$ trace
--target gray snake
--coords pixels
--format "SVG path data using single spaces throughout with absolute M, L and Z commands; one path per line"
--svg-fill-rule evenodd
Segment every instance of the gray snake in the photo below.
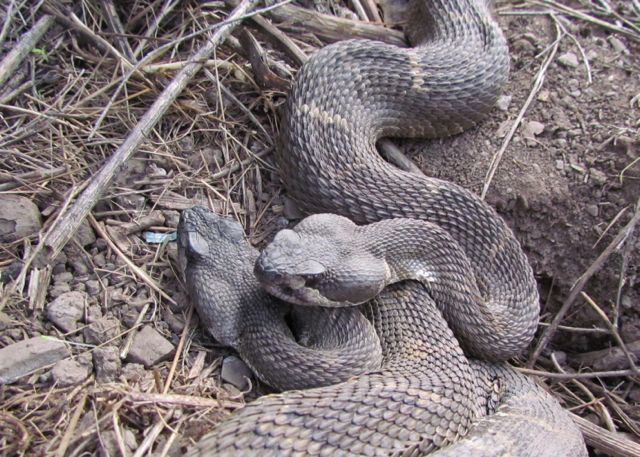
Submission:
M 396 274 L 397 284 L 371 287 L 344 293 L 322 285 L 336 275 L 311 262 L 286 263 L 292 253 L 311 259 L 307 240 L 299 235 L 279 235 L 257 264 L 256 273 L 271 293 L 300 302 L 330 295 L 329 305 L 341 308 L 290 308 L 261 292 L 251 270 L 259 255 L 244 240 L 240 226 L 200 209 L 184 212 L 179 231 L 181 248 L 188 258 L 186 276 L 190 292 L 206 327 L 218 340 L 236 348 L 262 380 L 281 389 L 300 389 L 319 385 L 336 384 L 263 397 L 218 426 L 191 451 L 190 455 L 417 455 L 587 455 L 580 433 L 555 401 L 531 381 L 500 362 L 518 353 L 530 342 L 536 327 L 539 300 L 533 274 L 514 236 L 493 210 L 471 193 L 451 183 L 403 172 L 382 161 L 374 147 L 380 137 L 435 137 L 455 134 L 478 123 L 492 106 L 508 75 L 508 52 L 504 38 L 483 0 L 412 0 L 406 32 L 414 48 L 402 49 L 372 41 L 345 41 L 316 52 L 299 72 L 287 103 L 277 157 L 286 191 L 305 211 L 337 213 L 360 225 L 397 218 L 412 230 L 425 224 L 435 263 L 453 258 L 448 251 L 439 251 L 442 242 L 460 252 L 460 268 L 419 275 Z M 310 325 L 293 336 L 284 316 L 307 314 L 323 325 Z M 371 235 L 394 222 L 380 222 L 355 231 Z M 337 216 L 328 216 L 319 232 L 335 235 L 329 227 Z M 369 271 L 370 262 L 358 260 L 355 271 Z M 398 231 L 401 246 L 414 236 Z M 340 306 L 361 303 L 382 290 L 379 295 L 357 308 Z M 377 333 L 381 351 L 367 325 L 369 320 Z M 354 368 L 345 374 L 334 371 L 341 366 Z M 459 281 L 461 293 L 446 287 Z M 348 240 L 335 250 L 357 244 Z M 468 354 L 479 359 L 467 359 L 456 337 Z M 451 278 L 443 283 L 438 280 L 449 273 Z M 326 254 L 331 250 L 321 247 L 317 253 Z

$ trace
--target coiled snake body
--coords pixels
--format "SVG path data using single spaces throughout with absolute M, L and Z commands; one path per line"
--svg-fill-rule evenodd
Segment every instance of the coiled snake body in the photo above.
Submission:
M 492 106 L 508 74 L 508 54 L 505 40 L 482 0 L 412 0 L 407 33 L 415 48 L 403 49 L 371 41 L 346 41 L 318 51 L 301 69 L 288 100 L 277 157 L 283 181 L 290 195 L 307 211 L 338 213 L 357 223 L 383 222 L 360 228 L 337 216 L 319 216 L 303 221 L 295 232 L 284 231 L 260 257 L 244 240 L 240 226 L 198 208 L 184 213 L 179 230 L 181 247 L 189 259 L 186 275 L 193 299 L 206 326 L 219 341 L 235 347 L 263 380 L 284 390 L 340 382 L 334 385 L 263 397 L 221 424 L 192 450 L 190 455 L 416 455 L 424 454 L 489 456 L 504 455 L 587 455 L 579 431 L 555 401 L 531 381 L 499 362 L 518 353 L 530 342 L 536 327 L 539 300 L 532 272 L 514 236 L 493 210 L 471 193 L 451 183 L 403 172 L 382 161 L 374 147 L 378 137 L 431 137 L 456 134 L 478 122 Z M 284 320 L 289 308 L 260 291 L 251 267 L 257 259 L 256 274 L 271 293 L 305 305 L 341 306 L 363 302 L 390 282 L 405 280 L 389 286 L 361 308 L 377 332 L 379 344 L 356 308 L 293 310 L 293 315 L 311 314 L 316 321 L 294 335 L 307 346 L 301 349 Z M 331 252 L 352 252 L 346 259 L 354 273 L 339 275 L 329 268 Z M 416 257 L 422 258 L 417 274 L 405 272 Z M 378 261 L 391 253 L 409 262 Z M 458 337 L 467 353 L 487 361 L 468 360 L 454 336 Z M 363 272 L 382 281 L 362 284 Z M 386 247 L 376 248 L 372 240 L 387 240 Z

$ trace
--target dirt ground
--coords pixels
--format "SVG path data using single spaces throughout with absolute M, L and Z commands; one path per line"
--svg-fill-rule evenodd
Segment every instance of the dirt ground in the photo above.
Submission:
M 5 2 L 0 39 L 0 221 L 0 350 L 41 334 L 65 343 L 67 361 L 53 361 L 0 387 L 0 455 L 179 455 L 224 416 L 261 392 L 262 386 L 221 379 L 222 359 L 232 353 L 205 336 L 191 307 L 178 270 L 175 242 L 171 241 L 181 210 L 199 203 L 238 217 L 255 245 L 261 245 L 295 216 L 279 183 L 273 152 L 286 85 L 298 66 L 259 25 L 246 23 L 266 51 L 268 67 L 275 73 L 266 87 L 249 63 L 244 41 L 227 40 L 197 73 L 102 194 L 74 237 L 53 260 L 39 254 L 42 241 L 57 231 L 55 220 L 66 213 L 204 40 L 196 33 L 221 20 L 230 10 L 221 2 L 105 2 L 103 9 L 92 4 Z M 480 194 L 487 185 L 486 200 L 497 208 L 521 242 L 539 280 L 542 308 L 540 331 L 531 349 L 513 364 L 556 374 L 566 370 L 567 378 L 539 377 L 567 408 L 620 437 L 640 443 L 640 377 L 626 359 L 593 352 L 625 343 L 636 356 L 640 351 L 640 230 L 634 225 L 640 208 L 640 9 L 636 1 L 548 1 L 499 1 L 494 8 L 508 40 L 512 56 L 512 76 L 496 109 L 484 124 L 457 137 L 432 141 L 396 141 L 425 174 L 456 182 Z M 307 54 L 331 41 L 307 24 L 297 24 L 264 14 Z M 45 33 L 10 70 L 6 65 L 13 48 L 40 23 Z M 349 18 L 358 17 L 341 4 L 309 1 L 304 7 Z M 397 17 L 403 2 L 382 2 L 387 17 Z M 542 345 L 541 338 L 561 309 L 560 325 Z M 500 148 L 504 150 L 492 180 L 486 177 Z M 570 373 L 611 372 L 618 372 L 573 379 Z M 57 18 L 45 25 L 45 13 Z M 138 62 L 137 73 L 126 62 Z

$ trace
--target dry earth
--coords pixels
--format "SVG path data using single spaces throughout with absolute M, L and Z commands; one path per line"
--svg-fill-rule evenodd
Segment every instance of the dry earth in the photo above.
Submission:
M 4 379 L 0 389 L 0 455 L 179 455 L 221 418 L 264 389 L 244 381 L 228 351 L 215 344 L 198 326 L 181 283 L 174 243 L 161 237 L 174 233 L 180 210 L 197 203 L 233 214 L 243 222 L 252 240 L 260 246 L 293 216 L 280 185 L 272 154 L 284 92 L 280 87 L 298 67 L 259 26 L 251 25 L 276 75 L 262 87 L 239 42 L 227 41 L 194 77 L 100 197 L 80 229 L 53 261 L 41 254 L 38 244 L 57 231 L 54 221 L 64 215 L 204 40 L 196 33 L 221 20 L 229 10 L 222 2 L 129 2 L 40 3 L 5 1 L 0 34 L 0 223 L 0 351 L 4 359 L 40 363 L 16 379 Z M 520 239 L 539 280 L 543 309 L 539 338 L 566 302 L 571 299 L 548 343 L 536 343 L 516 364 L 531 362 L 535 346 L 541 350 L 533 368 L 541 371 L 570 373 L 562 380 L 549 375 L 540 378 L 566 407 L 617 435 L 640 443 L 640 377 L 625 357 L 591 353 L 625 343 L 630 351 L 640 355 L 640 238 L 633 225 L 638 219 L 640 188 L 640 7 L 636 1 L 499 2 L 495 7 L 512 51 L 512 76 L 498 107 L 483 125 L 458 137 L 428 142 L 399 142 L 424 173 L 457 182 L 481 194 L 488 182 L 487 201 L 496 206 Z M 274 24 L 308 54 L 328 41 L 309 26 L 274 19 Z M 30 31 L 42 27 L 44 32 L 10 68 L 6 63 Z M 317 1 L 304 6 L 339 15 L 356 17 L 342 5 Z M 387 17 L 395 17 L 403 3 L 383 3 Z M 505 144 L 494 178 L 486 179 L 491 163 Z M 571 373 L 618 372 L 573 379 Z M 57 22 L 45 20 L 45 12 L 57 16 Z M 19 346 L 32 337 L 36 347 Z M 131 75 L 129 61 L 141 64 Z

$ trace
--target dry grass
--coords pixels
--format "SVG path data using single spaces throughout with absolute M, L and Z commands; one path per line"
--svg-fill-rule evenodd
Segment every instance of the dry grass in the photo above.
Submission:
M 45 1 L 34 7 L 30 1 L 5 0 L 0 29 L 0 81 L 4 81 L 0 94 L 0 193 L 23 195 L 38 204 L 44 221 L 41 235 L 1 245 L 0 268 L 26 264 L 15 281 L 0 286 L 0 345 L 43 333 L 68 341 L 76 358 L 89 357 L 97 346 L 82 344 L 82 329 L 64 335 L 43 318 L 42 308 L 55 283 L 59 263 L 75 266 L 71 289 L 83 289 L 90 278 L 99 280 L 99 290 L 87 304 L 128 323 L 126 330 L 107 343 L 126 351 L 130 334 L 142 324 L 151 324 L 178 347 L 173 359 L 147 370 L 128 370 L 112 383 L 97 383 L 92 375 L 83 385 L 62 388 L 52 383 L 48 368 L 0 389 L 0 454 L 77 456 L 107 449 L 118 455 L 172 455 L 176 447 L 189 444 L 223 416 L 243 405 L 246 395 L 218 384 L 217 377 L 221 351 L 199 332 L 176 270 L 175 245 L 146 242 L 142 232 L 171 233 L 175 228 L 179 211 L 199 203 L 238 217 L 255 243 L 261 244 L 281 225 L 285 210 L 272 155 L 278 128 L 278 109 L 285 100 L 285 92 L 252 70 L 246 51 L 235 36 L 216 48 L 149 130 L 109 186 L 100 186 L 87 221 L 100 240 L 85 245 L 72 238 L 57 259 L 43 240 L 61 233 L 60 225 L 103 167 L 141 125 L 152 106 L 213 35 L 230 10 L 223 2 L 187 3 L 174 0 L 140 0 L 122 3 Z M 626 396 L 639 377 L 634 365 L 610 382 L 582 373 L 566 373 L 552 358 L 541 356 L 549 339 L 538 345 L 536 373 L 547 372 L 551 388 L 570 410 L 595 420 L 611 431 L 623 431 L 640 438 L 640 414 Z M 305 54 L 324 44 L 318 37 L 347 37 L 342 21 L 309 24 L 310 29 L 283 26 L 271 28 L 257 20 L 267 69 L 286 84 Z M 637 3 L 623 16 L 604 1 L 575 9 L 547 0 L 524 5 L 543 14 L 590 22 L 635 40 L 639 38 Z M 361 19 L 377 20 L 371 1 L 353 3 Z M 370 24 L 351 33 L 386 34 L 383 28 Z M 560 317 L 544 333 L 572 327 Z M 605 326 L 618 339 L 612 322 Z

